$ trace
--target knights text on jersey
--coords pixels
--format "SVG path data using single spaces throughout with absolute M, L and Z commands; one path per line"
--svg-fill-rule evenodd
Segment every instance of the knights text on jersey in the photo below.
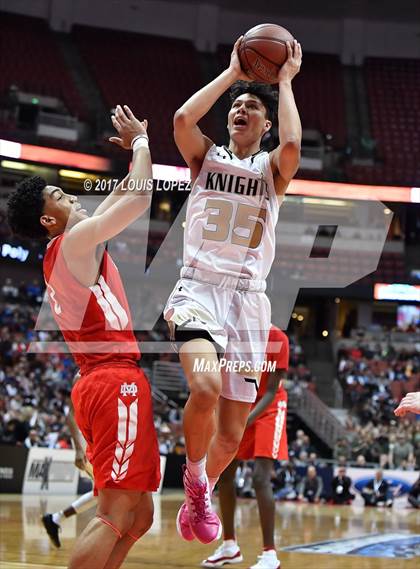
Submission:
M 61 245 L 64 235 L 55 238 L 48 244 L 43 265 L 44 277 L 52 313 L 83 375 L 96 365 L 113 362 L 124 363 L 135 363 L 141 355 L 133 332 L 131 317 L 123 285 L 118 270 L 109 254 L 104 250 L 99 276 L 95 285 L 88 287 L 81 285 L 68 269 L 61 250 Z
M 268 153 L 261 151 L 240 161 L 227 147 L 220 147 L 213 145 L 208 152 L 189 196 L 184 237 L 184 266 L 244 278 L 265 280 L 271 268 L 275 252 L 275 226 L 277 222 L 279 209 Z

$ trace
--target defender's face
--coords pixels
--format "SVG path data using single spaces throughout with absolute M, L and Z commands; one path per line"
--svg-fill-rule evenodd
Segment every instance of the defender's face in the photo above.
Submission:
M 271 128 L 271 123 L 266 116 L 266 110 L 262 102 L 257 96 L 246 93 L 236 98 L 232 105 L 228 115 L 228 130 L 231 139 L 240 144 L 249 144 L 261 139 L 264 134 Z
M 71 227 L 80 221 L 88 217 L 87 211 L 81 207 L 77 197 L 66 193 L 60 187 L 50 186 L 46 186 L 43 191 L 44 197 L 44 213 L 40 220 L 41 224 L 45 226 L 48 231 L 56 234 L 63 233 L 66 229 Z

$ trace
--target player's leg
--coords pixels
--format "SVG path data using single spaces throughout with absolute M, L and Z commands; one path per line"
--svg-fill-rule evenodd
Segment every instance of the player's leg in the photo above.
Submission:
M 137 507 L 142 497 L 142 493 L 126 490 L 100 489 L 98 495 L 98 506 L 96 515 L 82 532 L 75 544 L 70 560 L 69 569 L 104 569 L 111 554 L 117 543 L 129 530 L 133 524 Z
M 223 527 L 223 532 L 224 540 L 235 540 L 235 535 L 234 520 L 236 505 L 236 497 L 235 476 L 239 461 L 234 459 L 221 475 L 218 484 L 219 503 L 221 512 Z
M 221 475 L 218 484 L 219 503 L 220 507 L 223 526 L 223 543 L 217 548 L 217 550 L 200 564 L 205 567 L 220 567 L 226 564 L 233 564 L 242 562 L 243 558 L 235 538 L 235 532 L 234 521 L 236 505 L 236 497 L 235 476 L 239 461 L 234 459 Z
M 132 525 L 124 536 L 117 542 L 110 555 L 104 569 L 118 569 L 122 564 L 132 546 L 152 527 L 154 507 L 151 493 L 144 493 L 141 498 L 134 512 L 134 520 Z
M 205 468 L 195 467 L 192 463 L 199 463 L 205 458 L 215 427 L 215 411 L 221 390 L 221 376 L 220 371 L 211 371 L 213 367 L 217 368 L 218 364 L 217 352 L 209 340 L 198 338 L 184 343 L 179 350 L 180 361 L 187 379 L 190 392 L 188 400 L 184 408 L 183 426 L 186 444 L 187 464 L 190 472 L 200 478 L 205 476 Z M 196 360 L 205 362 L 204 367 L 207 371 L 199 372 L 194 370 Z M 201 429 L 196 429 L 199 423 Z
M 214 487 L 220 475 L 236 456 L 245 428 L 251 407 L 251 403 L 247 403 L 240 401 L 235 401 L 221 396 L 218 405 L 216 431 L 211 441 L 208 454 L 207 465 L 207 472 L 209 479 Z
M 256 457 L 254 466 L 253 479 L 253 486 L 255 490 L 258 505 L 260 521 L 263 539 L 263 544 L 264 550 L 275 549 L 274 538 L 275 502 L 271 482 L 271 474 L 274 462 L 271 458 Z
M 211 491 L 206 472 L 207 451 L 215 428 L 215 411 L 221 389 L 221 376 L 218 367 L 217 353 L 212 343 L 206 339 L 198 338 L 187 341 L 181 346 L 179 354 L 181 363 L 189 385 L 190 393 L 189 398 L 184 408 L 184 417 L 183 422 L 186 445 L 186 467 L 183 478 L 186 498 L 178 513 L 176 522 L 178 532 L 183 539 L 190 541 L 195 538 L 204 543 L 209 543 L 219 538 L 222 528 L 219 518 L 212 510 L 211 501 Z M 206 362 L 204 369 L 210 371 L 195 371 L 195 361 Z M 217 371 L 212 371 L 214 366 Z
M 59 538 L 59 533 L 63 519 L 76 515 L 90 508 L 97 502 L 92 490 L 79 497 L 66 508 L 52 514 L 47 513 L 42 518 L 42 522 L 52 542 L 56 547 L 60 547 L 61 545 Z
M 260 457 L 256 457 L 255 460 L 253 476 L 253 484 L 256 494 L 263 540 L 263 552 L 258 561 L 252 568 L 255 569 L 278 569 L 280 566 L 280 561 L 278 560 L 274 541 L 275 513 L 275 502 L 271 482 L 271 476 L 274 460 L 270 458 Z

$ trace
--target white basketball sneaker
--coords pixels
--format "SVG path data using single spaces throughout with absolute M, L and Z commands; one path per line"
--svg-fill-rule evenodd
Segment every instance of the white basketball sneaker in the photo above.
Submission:
M 258 560 L 257 563 L 251 566 L 250 569 L 280 569 L 281 564 L 279 559 L 277 558 L 277 554 L 275 550 L 270 550 L 266 551 L 263 551 L 262 555 L 258 556 Z
M 226 564 L 232 564 L 241 563 L 243 559 L 240 549 L 237 543 L 233 540 L 223 541 L 222 545 L 217 548 L 214 554 L 210 556 L 205 560 L 201 564 L 202 567 L 207 567 L 211 568 L 216 567 L 221 567 Z

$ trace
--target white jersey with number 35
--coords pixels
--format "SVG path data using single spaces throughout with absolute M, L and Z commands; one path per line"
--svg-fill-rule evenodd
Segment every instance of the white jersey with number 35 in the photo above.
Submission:
M 200 172 L 194 184 L 189 197 L 184 238 L 184 266 L 249 279 L 265 280 L 271 268 L 275 253 L 275 227 L 278 217 L 279 205 L 275 190 L 268 152 L 262 151 L 240 161 L 227 147 L 220 147 L 213 145 L 207 153 Z

